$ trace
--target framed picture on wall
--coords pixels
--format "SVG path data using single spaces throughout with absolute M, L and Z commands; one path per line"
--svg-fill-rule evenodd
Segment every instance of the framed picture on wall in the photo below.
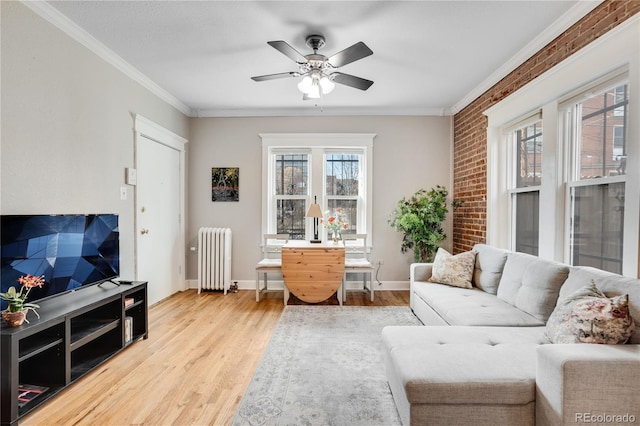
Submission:
M 222 167 L 220 168 L 212 167 L 212 201 L 214 202 L 239 201 L 239 167 Z

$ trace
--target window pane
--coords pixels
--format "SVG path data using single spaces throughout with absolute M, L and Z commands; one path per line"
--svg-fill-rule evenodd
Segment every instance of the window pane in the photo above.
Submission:
M 279 234 L 289 234 L 289 239 L 297 239 L 301 240 L 305 239 L 305 200 L 296 199 L 294 200 L 285 200 L 281 199 L 277 201 L 277 228 L 276 232 Z
M 621 85 L 591 98 L 580 104 L 582 117 L 579 165 L 579 179 L 584 179 L 622 175 L 626 174 L 626 116 L 628 100 L 628 94 L 627 85 Z
M 358 195 L 359 177 L 359 156 L 347 154 L 328 154 L 326 157 L 326 194 L 329 195 L 349 196 Z
M 516 131 L 516 150 L 517 156 L 516 163 L 516 187 L 521 188 L 521 187 L 536 186 L 541 184 L 542 146 L 542 120 L 530 125 Z
M 515 194 L 516 218 L 515 236 L 516 242 L 515 250 L 519 252 L 527 253 L 538 256 L 539 215 L 539 191 L 529 192 L 519 193 Z
M 622 270 L 623 234 L 625 183 L 614 183 L 573 188 L 572 199 L 574 215 L 571 244 L 572 260 L 572 265 L 591 266 L 620 274 Z
M 308 184 L 308 158 L 307 154 L 282 154 L 276 155 L 275 174 L 275 179 L 276 195 L 306 195 Z
M 349 224 L 348 230 L 340 232 L 347 233 L 357 233 L 357 200 L 349 199 L 328 199 L 328 205 L 330 213 L 332 213 L 338 208 L 342 208 L 348 224 Z

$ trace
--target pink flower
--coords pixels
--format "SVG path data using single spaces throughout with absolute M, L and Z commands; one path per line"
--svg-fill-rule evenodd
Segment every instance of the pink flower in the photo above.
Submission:
M 44 278 L 43 276 L 39 277 L 33 276 L 29 274 L 25 275 L 27 276 L 22 276 L 18 278 L 18 282 L 24 287 L 28 288 L 37 287 L 41 287 L 44 283 Z

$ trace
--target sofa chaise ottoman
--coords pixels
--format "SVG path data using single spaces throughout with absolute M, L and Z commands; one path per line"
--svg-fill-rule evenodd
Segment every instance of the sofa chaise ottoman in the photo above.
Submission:
M 549 425 L 572 424 L 599 414 L 633 416 L 640 423 L 640 333 L 635 331 L 626 345 L 550 344 L 545 325 L 559 300 L 593 282 L 610 297 L 629 293 L 629 309 L 636 322 L 640 319 L 640 280 L 629 278 L 587 267 L 574 267 L 484 245 L 476 245 L 472 288 L 461 288 L 430 282 L 432 264 L 415 264 L 411 266 L 411 306 L 425 327 L 386 327 L 382 333 L 385 350 L 387 379 L 404 425 Z

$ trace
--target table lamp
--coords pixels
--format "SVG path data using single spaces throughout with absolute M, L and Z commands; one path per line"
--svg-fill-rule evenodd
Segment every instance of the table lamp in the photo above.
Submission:
M 313 222 L 314 226 L 313 230 L 314 234 L 314 238 L 309 242 L 314 243 L 320 243 L 321 241 L 318 235 L 318 218 L 322 218 L 323 216 L 320 206 L 316 201 L 316 196 L 314 196 L 314 203 L 310 205 L 306 217 L 310 217 L 313 218 Z

